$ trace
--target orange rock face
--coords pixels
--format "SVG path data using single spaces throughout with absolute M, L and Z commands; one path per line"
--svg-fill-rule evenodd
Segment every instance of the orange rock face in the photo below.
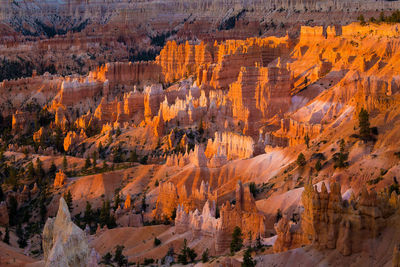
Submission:
M 56 174 L 54 182 L 54 186 L 55 188 L 59 188 L 63 186 L 66 182 L 67 177 L 65 173 L 61 170 L 60 169 L 58 173 L 56 173 Z
M 79 135 L 74 132 L 68 132 L 67 136 L 64 139 L 64 150 L 67 151 L 68 151 L 85 139 L 87 137 L 84 131 L 82 129 L 81 131 L 79 134 Z
M 302 202 L 304 206 L 304 212 L 302 213 L 300 225 L 290 226 L 286 219 L 282 219 L 276 226 L 278 237 L 273 249 L 278 252 L 311 243 L 315 248 L 322 249 L 335 249 L 345 256 L 362 251 L 362 246 L 364 241 L 370 238 L 376 238 L 379 232 L 385 227 L 387 222 L 385 218 L 393 215 L 398 204 L 397 196 L 394 191 L 391 197 L 384 193 L 379 195 L 374 191 L 368 192 L 366 188 L 364 187 L 357 201 L 354 196 L 347 200 L 342 200 L 340 185 L 336 183 L 331 184 L 331 192 L 328 191 L 324 183 L 323 183 L 320 191 L 307 184 L 302 196 Z
M 230 246 L 233 231 L 236 226 L 240 227 L 245 239 L 249 242 L 256 239 L 259 236 L 265 236 L 265 227 L 264 216 L 258 213 L 253 196 L 250 192 L 248 187 L 243 187 L 240 180 L 236 188 L 236 203 L 233 208 L 229 202 L 222 206 L 220 213 L 221 221 L 218 227 L 215 246 L 217 253 L 221 253 L 227 250 Z M 251 233 L 251 236 L 248 234 Z

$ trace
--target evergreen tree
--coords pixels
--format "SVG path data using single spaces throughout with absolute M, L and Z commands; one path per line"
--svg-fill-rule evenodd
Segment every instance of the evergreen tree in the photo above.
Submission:
M 33 179 L 35 176 L 35 171 L 34 166 L 32 162 L 29 162 L 27 168 L 27 175 L 29 179 Z
M 88 156 L 85 161 L 84 169 L 86 170 L 90 168 L 91 164 L 90 157 Z
M 114 198 L 114 211 L 117 209 L 121 202 L 120 194 L 118 193 L 117 193 Z
M 97 153 L 98 152 L 94 151 L 92 157 L 92 164 L 95 169 L 97 165 Z
M 3 240 L 4 243 L 9 244 L 10 244 L 10 241 L 9 230 L 8 226 L 6 226 L 4 239 Z
M 184 239 L 183 249 L 182 247 L 181 252 L 178 256 L 178 262 L 184 264 L 188 264 L 189 262 L 193 262 L 197 256 L 197 255 L 194 250 L 194 249 L 189 248 L 187 245 L 187 241 L 188 240 Z
M 322 168 L 321 160 L 319 158 L 315 165 L 315 167 L 316 171 L 320 171 Z
M 368 141 L 370 138 L 370 134 L 371 132 L 370 127 L 369 116 L 368 111 L 363 108 L 362 108 L 359 113 L 359 130 L 360 138 L 365 141 Z
M 27 242 L 24 236 L 24 232 L 21 226 L 21 224 L 19 224 L 17 225 L 16 234 L 18 238 L 17 242 L 20 248 L 25 248 L 27 246 Z
M 64 155 L 63 160 L 63 170 L 66 171 L 68 167 L 68 164 L 66 155 Z
M 364 16 L 362 14 L 356 18 L 358 19 L 356 20 L 360 20 L 359 21 L 361 25 L 365 25 L 366 24 Z
M 253 196 L 254 197 L 256 197 L 257 193 L 257 188 L 255 182 L 251 182 L 249 185 L 249 189 L 251 193 Z
M 308 133 L 307 133 L 304 138 L 305 142 L 307 146 L 307 148 L 309 148 L 309 144 L 310 138 L 308 135 Z
M 46 201 L 47 187 L 44 187 L 41 192 L 39 199 L 39 211 L 42 224 L 43 223 L 45 223 L 47 212 Z
M 154 240 L 154 245 L 155 247 L 160 245 L 161 244 L 161 240 L 155 237 Z
M 64 198 L 70 212 L 72 212 L 73 208 L 73 202 L 72 195 L 69 189 L 65 194 L 64 192 Z
M 121 133 L 121 129 L 118 127 L 117 126 L 116 133 L 117 138 Z
M 18 203 L 17 199 L 13 196 L 10 196 L 9 201 L 9 222 L 10 226 L 13 226 L 17 224 L 18 220 Z
M 347 166 L 349 164 L 346 162 L 348 158 L 348 153 L 345 152 L 346 149 L 344 140 L 342 139 L 341 138 L 340 145 L 340 152 L 333 155 L 334 164 L 334 168 L 343 168 Z
M 110 252 L 108 252 L 102 257 L 102 261 L 99 262 L 106 265 L 111 265 L 112 257 L 112 256 Z
M 305 157 L 303 153 L 300 153 L 298 156 L 297 161 L 296 159 L 296 163 L 297 163 L 299 167 L 302 167 L 306 165 L 306 161 Z
M 108 166 L 105 160 L 103 162 L 103 166 L 101 167 L 105 170 L 104 171 L 108 168 Z
M 54 178 L 57 170 L 57 168 L 54 162 L 55 161 L 53 161 L 49 169 L 49 171 L 48 175 L 52 178 Z
M 202 262 L 205 263 L 209 261 L 209 252 L 208 247 L 202 254 Z
M 116 262 L 118 266 L 127 266 L 128 262 L 127 258 L 123 255 L 123 251 L 124 247 L 125 246 L 117 245 L 115 249 L 114 263 L 115 262 Z
M 256 265 L 256 261 L 254 260 L 253 259 L 251 255 L 251 248 L 248 248 L 245 252 L 243 256 L 243 261 L 241 265 L 243 267 L 255 267 Z
M 98 149 L 98 153 L 100 158 L 104 157 L 102 156 L 103 154 L 103 147 L 102 142 L 99 142 Z
M 115 147 L 114 146 L 113 153 L 113 162 L 115 163 L 119 163 L 123 161 L 122 158 L 122 150 L 120 145 L 119 145 Z
M 143 212 L 146 212 L 146 194 L 144 191 L 142 199 L 142 203 L 141 207 Z
M 241 249 L 243 245 L 242 233 L 240 227 L 236 226 L 232 234 L 232 240 L 230 245 L 230 249 L 232 255 L 233 254 Z
M 204 131 L 203 120 L 203 118 L 201 118 L 199 123 L 198 130 L 200 135 L 203 135 Z
M 280 209 L 277 209 L 276 220 L 276 222 L 280 222 L 279 221 L 282 217 L 282 213 Z
M 136 150 L 137 149 L 133 150 L 130 152 L 129 159 L 130 162 L 138 162 L 138 157 L 136 153 Z
M 110 215 L 110 203 L 108 200 L 104 201 L 103 199 L 103 204 L 101 209 L 99 219 L 101 227 L 103 227 L 105 224 L 110 229 L 115 227 L 116 226 L 115 217 Z
M 88 225 L 90 226 L 93 219 L 93 213 L 92 208 L 90 202 L 86 201 L 86 206 L 84 214 L 84 222 Z
M 43 168 L 43 165 L 39 157 L 38 157 L 36 161 L 36 168 L 35 172 L 37 177 L 39 180 L 40 181 L 42 181 L 45 176 L 45 172 Z

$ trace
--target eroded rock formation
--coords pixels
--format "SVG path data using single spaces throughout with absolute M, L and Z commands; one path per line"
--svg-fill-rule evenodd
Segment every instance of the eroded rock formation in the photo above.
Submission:
M 300 224 L 293 227 L 289 225 L 287 219 L 282 219 L 276 226 L 278 237 L 273 249 L 278 252 L 299 246 L 303 244 L 311 244 L 318 249 L 337 249 L 341 254 L 346 256 L 362 251 L 363 241 L 372 238 L 376 238 L 381 230 L 386 226 L 386 218 L 394 213 L 397 203 L 397 198 L 396 193 L 389 198 L 386 192 L 378 194 L 374 191 L 368 192 L 365 186 L 362 190 L 358 199 L 342 200 L 340 184 L 336 183 L 331 184 L 329 193 L 327 188 L 323 182 L 320 192 L 311 185 L 307 185 L 302 196 L 302 202 L 304 206 L 304 211 L 301 216 Z
M 90 258 L 90 250 L 86 236 L 82 230 L 71 221 L 71 217 L 65 200 L 61 196 L 59 207 L 56 218 L 48 218 L 44 227 L 43 234 L 43 246 L 45 266 L 79 266 L 86 267 Z
M 66 183 L 67 177 L 65 173 L 61 170 L 59 170 L 56 174 L 54 182 L 54 184 L 53 184 L 55 188 L 59 188 L 65 185 Z

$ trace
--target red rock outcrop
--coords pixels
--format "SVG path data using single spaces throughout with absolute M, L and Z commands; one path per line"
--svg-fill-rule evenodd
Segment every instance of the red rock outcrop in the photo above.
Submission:
M 330 184 L 331 192 L 328 191 L 324 183 L 323 183 L 320 191 L 307 184 L 302 196 L 302 202 L 304 206 L 304 211 L 301 216 L 301 227 L 297 226 L 296 231 L 290 230 L 284 226 L 286 222 L 278 223 L 278 236 L 276 246 L 274 246 L 274 251 L 282 251 L 299 246 L 303 244 L 311 244 L 318 249 L 335 249 L 345 256 L 362 251 L 363 241 L 372 238 L 376 238 L 379 233 L 386 225 L 386 218 L 394 214 L 397 203 L 397 196 L 394 194 L 390 199 L 386 192 L 378 195 L 375 191 L 368 192 L 365 186 L 362 190 L 358 200 L 342 201 L 340 185 L 337 183 Z
M 177 209 L 178 205 L 185 207 L 185 211 L 188 212 L 195 209 L 202 210 L 203 206 L 208 200 L 217 202 L 218 198 L 217 193 L 212 191 L 208 183 L 207 183 L 202 180 L 199 188 L 192 189 L 192 192 L 188 192 L 185 186 L 181 188 L 177 189 L 175 185 L 170 182 L 164 183 L 160 185 L 160 192 L 157 199 L 155 211 L 154 209 L 153 214 L 156 218 L 163 218 L 165 217 L 170 218 L 173 212 Z
M 68 151 L 87 138 L 86 133 L 85 133 L 82 128 L 81 131 L 79 134 L 79 135 L 75 132 L 68 132 L 67 136 L 64 139 L 64 150 L 67 151 Z
M 13 133 L 25 133 L 34 127 L 35 115 L 29 112 L 27 112 L 17 111 L 12 117 L 12 129 Z
M 225 132 L 221 133 L 217 132 L 216 131 L 214 140 L 210 139 L 208 140 L 207 145 L 205 152 L 207 158 L 211 158 L 217 154 L 218 150 L 226 156 L 228 160 L 237 159 L 243 159 L 251 157 L 253 154 L 253 149 L 254 142 L 252 138 L 248 136 L 239 135 L 231 132 Z
M 59 188 L 65 185 L 67 178 L 66 174 L 61 170 L 59 170 L 56 174 L 54 182 L 54 186 L 55 188 Z
M 131 209 L 131 198 L 130 194 L 128 194 L 124 203 L 124 209 L 128 210 Z
M 250 242 L 260 236 L 265 236 L 265 227 L 264 216 L 257 211 L 254 199 L 248 187 L 244 187 L 239 180 L 236 189 L 236 203 L 234 207 L 228 202 L 220 208 L 220 219 L 221 221 L 218 225 L 216 240 L 216 249 L 217 253 L 221 253 L 227 250 L 230 246 L 233 231 L 236 226 L 241 228 L 242 233 L 251 233 L 251 237 L 247 236 L 247 241 Z
M 143 85 L 149 83 L 155 83 L 166 82 L 162 72 L 162 66 L 161 66 L 155 62 L 149 62 L 137 62 L 133 63 L 129 62 L 124 62 L 108 63 L 104 66 L 98 70 L 98 77 L 102 77 L 103 80 L 108 80 L 110 88 L 115 88 L 118 84 L 125 85 Z
M 64 81 L 61 86 L 61 90 L 60 90 L 58 103 L 65 106 L 72 106 L 82 104 L 87 101 L 94 99 L 97 95 L 98 97 L 102 91 L 103 87 L 103 82 L 95 79 L 89 75 L 89 76 L 83 79 L 68 79 Z

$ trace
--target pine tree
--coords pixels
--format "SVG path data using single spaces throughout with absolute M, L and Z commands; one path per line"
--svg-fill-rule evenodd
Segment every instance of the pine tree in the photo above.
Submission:
M 136 162 L 138 161 L 138 157 L 136 153 L 136 148 L 134 151 L 133 149 L 130 153 L 130 157 L 129 155 L 130 162 Z
M 29 162 L 27 168 L 27 175 L 29 179 L 33 179 L 35 176 L 35 171 L 34 166 L 32 162 Z
M 122 150 L 119 144 L 118 146 L 114 147 L 113 152 L 113 162 L 115 163 L 119 163 L 123 161 L 122 158 Z
M 185 238 L 184 240 L 184 246 L 181 250 L 181 252 L 178 256 L 178 263 L 180 263 L 184 265 L 188 264 L 188 261 L 186 253 L 186 244 L 187 240 Z
M 98 152 L 94 151 L 92 157 L 92 164 L 94 168 L 96 168 L 97 162 L 97 153 Z
M 319 158 L 315 165 L 315 167 L 316 171 L 320 171 L 322 168 L 321 160 Z
M 146 212 L 146 194 L 144 191 L 142 199 L 142 206 L 141 204 L 142 208 L 142 211 L 145 212 Z
M 44 195 L 43 194 L 40 198 L 39 202 L 40 212 L 41 222 L 44 223 L 46 218 L 47 213 L 46 200 Z
M 5 231 L 5 235 L 3 241 L 4 243 L 9 244 L 10 244 L 9 239 L 10 241 L 9 230 L 8 226 L 7 226 Z
M 277 209 L 276 220 L 276 222 L 280 222 L 279 221 L 282 217 L 282 213 L 280 209 Z
M 27 242 L 24 236 L 24 232 L 21 226 L 21 224 L 19 224 L 17 225 L 16 234 L 18 238 L 17 242 L 20 248 L 25 248 L 27 246 Z
M 121 133 L 121 129 L 118 127 L 117 126 L 116 133 L 117 138 Z
M 108 167 L 108 166 L 105 160 L 104 159 L 102 168 L 105 172 L 106 170 Z
M 307 148 L 309 148 L 309 144 L 310 138 L 308 135 L 308 133 L 307 133 L 304 138 L 305 142 L 307 146 Z
M 257 193 L 258 189 L 257 191 L 257 187 L 255 183 L 256 182 L 252 182 L 249 184 L 249 188 L 250 192 L 253 196 L 254 197 L 256 197 Z
M 35 171 L 37 176 L 39 180 L 42 180 L 45 176 L 45 172 L 43 168 L 43 165 L 39 157 L 38 157 L 36 161 L 36 169 Z
M 110 214 L 110 203 L 108 200 L 104 201 L 103 199 L 102 209 L 101 207 L 100 214 L 100 224 L 102 228 L 105 224 L 106 225 L 110 228 L 109 226 L 113 223 L 112 222 Z
M 50 167 L 48 175 L 52 178 L 54 178 L 57 170 L 57 168 L 54 162 L 55 161 L 53 161 Z
M 297 163 L 299 167 L 302 167 L 306 165 L 306 161 L 305 157 L 303 153 L 300 153 L 298 156 L 297 161 L 296 159 L 296 163 Z
M 111 265 L 112 257 L 111 253 L 109 252 L 108 252 L 102 257 L 102 261 L 99 262 L 102 263 L 106 265 Z
M 128 264 L 128 260 L 127 259 L 123 254 L 123 252 L 124 246 L 118 245 L 117 245 L 115 249 L 114 263 L 115 262 L 116 262 L 118 266 L 126 266 Z
M 117 193 L 114 198 L 114 211 L 117 209 L 121 202 L 120 194 L 118 193 Z
M 72 212 L 73 208 L 73 202 L 72 195 L 69 189 L 68 192 L 64 193 L 64 198 L 70 212 Z
M 243 256 L 243 261 L 241 265 L 243 267 L 255 267 L 256 265 L 256 261 L 254 260 L 253 259 L 251 255 L 251 250 L 249 247 L 245 252 Z
M 204 131 L 203 120 L 203 118 L 201 118 L 199 123 L 198 130 L 200 135 L 203 135 Z
M 360 138 L 365 141 L 367 141 L 370 139 L 370 135 L 371 131 L 370 128 L 369 115 L 367 111 L 363 108 L 362 108 L 359 113 L 359 130 Z
M 161 244 L 161 240 L 155 237 L 154 240 L 154 247 L 159 246 Z
M 10 226 L 13 226 L 17 224 L 18 220 L 18 203 L 17 199 L 13 196 L 10 196 L 9 201 L 9 222 Z
M 344 140 L 342 139 L 341 138 L 340 145 L 340 151 L 341 152 L 334 154 L 333 159 L 335 163 L 334 164 L 334 168 L 343 168 L 347 166 L 349 164 L 346 162 L 348 158 L 348 153 L 345 152 L 346 149 Z
M 66 171 L 68 167 L 67 157 L 64 155 L 63 160 L 63 170 Z
M 91 164 L 90 157 L 88 156 L 85 161 L 84 169 L 87 170 L 89 167 L 90 169 Z
M 86 206 L 84 214 L 84 221 L 86 224 L 90 226 L 92 222 L 93 218 L 93 213 L 90 202 L 87 201 L 86 204 Z
M 98 153 L 100 158 L 102 158 L 103 151 L 103 147 L 102 142 L 99 142 L 98 149 Z
M 232 254 L 233 254 L 241 249 L 243 245 L 242 233 L 240 227 L 236 226 L 232 234 L 232 240 L 230 246 L 230 250 Z
M 208 247 L 202 254 L 202 262 L 205 263 L 209 261 L 209 252 Z

